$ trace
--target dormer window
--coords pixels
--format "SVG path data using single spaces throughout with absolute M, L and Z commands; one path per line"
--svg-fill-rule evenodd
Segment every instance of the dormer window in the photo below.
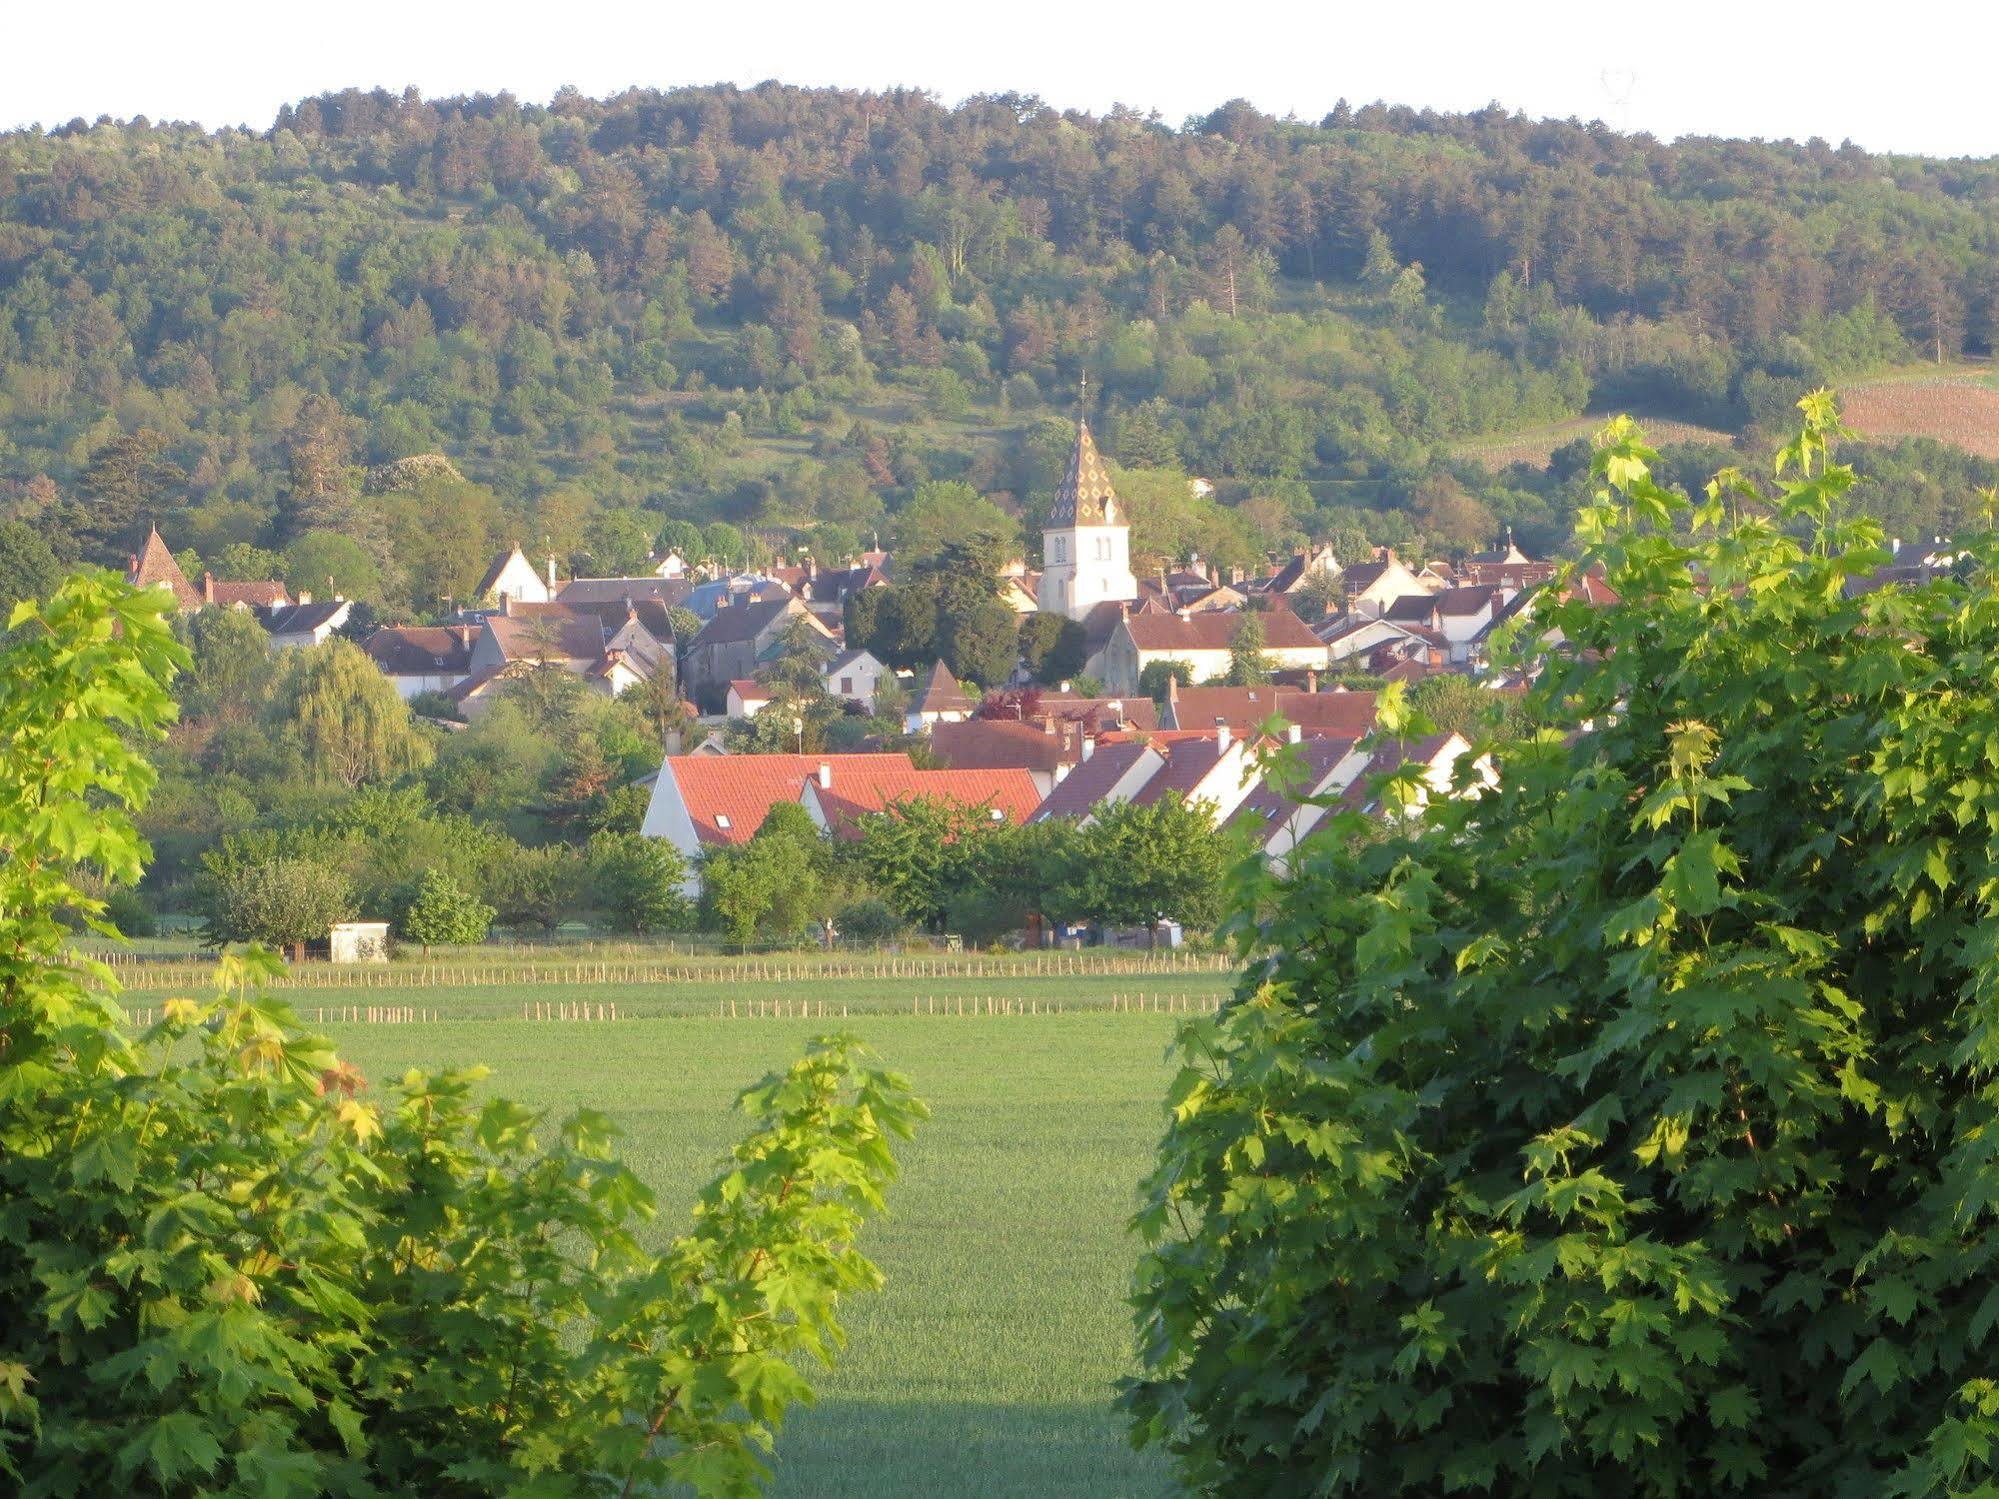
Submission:
M 715 823 L 718 829 L 725 831 L 729 830 L 731 826 L 731 822 L 728 814 L 716 814 Z

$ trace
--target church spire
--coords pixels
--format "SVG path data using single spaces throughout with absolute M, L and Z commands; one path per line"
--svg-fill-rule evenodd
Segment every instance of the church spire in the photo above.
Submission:
M 1057 491 L 1048 522 L 1049 529 L 1085 526 L 1124 524 L 1122 513 L 1103 462 L 1098 453 L 1085 417 L 1079 408 L 1075 443 L 1065 477 Z M 1087 380 L 1085 375 L 1083 388 L 1086 400 Z

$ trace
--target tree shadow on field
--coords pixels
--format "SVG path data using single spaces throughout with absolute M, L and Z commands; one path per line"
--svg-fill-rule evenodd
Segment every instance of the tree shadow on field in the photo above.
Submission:
M 970 1402 L 876 1402 L 830 1399 L 815 1408 L 796 1412 L 777 1441 L 771 1499 L 946 1499 L 1029 1499 L 1160 1499 L 1175 1492 L 1165 1461 L 1156 1454 L 1130 1451 L 1119 1415 L 1108 1404 L 982 1404 Z

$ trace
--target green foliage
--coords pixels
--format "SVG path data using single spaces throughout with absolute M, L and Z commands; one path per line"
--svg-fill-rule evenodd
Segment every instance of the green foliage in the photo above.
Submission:
M 1476 679 L 1459 673 L 1443 673 L 1419 680 L 1408 693 L 1409 705 L 1440 732 L 1457 732 L 1474 741 L 1490 735 L 1515 735 L 1523 730 L 1527 715 L 1517 694 L 1496 692 Z
M 1163 706 L 1169 693 L 1169 683 L 1177 682 L 1181 686 L 1194 686 L 1194 668 L 1190 662 L 1169 658 L 1148 662 L 1139 675 L 1138 686 L 1141 691 Z
M 1995 1483 L 1994 1161 L 1993 828 L 1997 537 L 1971 539 L 1960 575 L 1912 588 L 1849 589 L 1887 559 L 1878 525 L 1853 518 L 1852 471 L 1827 461 L 1837 419 L 1821 393 L 1764 485 L 1725 471 L 1696 503 L 1658 485 L 1633 426 L 1615 422 L 1594 462 L 1602 489 L 1578 528 L 1622 605 L 1555 605 L 1534 621 L 1565 636 L 1532 703 L 1552 727 L 1502 756 L 1498 788 L 1362 834 L 1358 814 L 1339 812 L 1268 891 L 1269 923 L 1243 935 L 1253 961 L 1232 1008 L 1184 1032 L 1170 1124 L 1138 1224 L 1151 1244 L 1137 1287 L 1146 1375 L 1124 1397 L 1141 1439 L 1169 1446 L 1190 1486 L 1209 1493 L 1976 1494 Z M 1401 772 L 1379 788 L 1391 806 L 1414 789 Z
M 833 919 L 842 941 L 855 945 L 885 944 L 896 940 L 909 932 L 909 923 L 888 903 L 876 897 L 867 897 L 840 909 Z
M 1229 840 L 1212 826 L 1207 810 L 1172 793 L 1148 805 L 1123 803 L 1097 808 L 1065 863 L 1065 876 L 1046 898 L 1051 913 L 1117 926 L 1147 924 L 1162 916 L 1198 928 L 1212 927 L 1223 911 L 1224 876 L 1231 860 Z
M 1265 650 L 1267 635 L 1260 617 L 1255 611 L 1244 611 L 1231 638 L 1228 667 L 1224 679 L 1227 686 L 1261 686 L 1270 680 L 1270 666 Z
M 209 940 L 217 942 L 255 942 L 283 948 L 324 939 L 332 925 L 356 916 L 356 902 L 352 883 L 343 872 L 311 859 L 295 857 L 272 857 L 212 872 L 206 887 L 206 929 Z
M 853 1242 L 895 1173 L 889 1147 L 924 1115 L 899 1078 L 870 1069 L 856 1042 L 835 1036 L 741 1096 L 753 1128 L 696 1206 L 691 1227 L 657 1255 L 639 1247 L 638 1229 L 656 1211 L 651 1194 L 612 1154 L 609 1122 L 585 1109 L 558 1123 L 503 1099 L 476 1100 L 482 1070 L 409 1075 L 379 1094 L 260 987 L 280 970 L 260 951 L 224 958 L 214 999 L 167 1001 L 161 1021 L 131 1038 L 104 970 L 73 958 L 57 915 L 101 910 L 77 879 L 136 879 L 145 850 L 130 819 L 154 781 L 131 737 L 156 737 L 174 711 L 164 683 L 183 658 L 151 595 L 90 574 L 68 583 L 41 609 L 18 609 L 0 659 L 0 961 L 6 1070 L 0 1097 L 0 1217 L 11 1252 L 0 1258 L 0 1475 L 42 1493 L 466 1493 L 751 1495 L 766 1474 L 760 1460 L 788 1408 L 811 1395 L 796 1358 L 830 1359 L 841 1344 L 840 1298 L 881 1283 Z
M 619 930 L 642 933 L 684 929 L 688 923 L 689 910 L 679 888 L 685 874 L 684 863 L 676 849 L 664 840 L 627 833 L 602 833 L 591 839 L 587 855 L 595 904 L 610 923 Z
M 495 908 L 495 919 L 505 926 L 518 928 L 532 926 L 551 932 L 566 919 L 582 912 L 587 873 L 584 860 L 579 851 L 561 844 L 543 847 L 513 849 L 493 867 L 483 893 Z
M 64 569 L 62 561 L 37 527 L 24 520 L 0 520 L 0 618 L 21 601 L 39 599 L 51 593 L 61 580 Z
M 484 941 L 495 914 L 494 908 L 476 899 L 445 872 L 431 868 L 422 875 L 410 893 L 396 924 L 399 934 L 405 939 L 421 944 L 426 950 L 434 945 L 469 945 Z
M 1073 679 L 1081 670 L 1087 655 L 1087 636 L 1081 622 L 1047 612 L 1036 612 L 1022 617 L 1019 623 L 1018 653 L 1036 681 L 1051 684 Z
M 315 779 L 350 787 L 424 768 L 433 758 L 432 741 L 419 731 L 394 687 L 360 649 L 342 639 L 288 651 L 271 710 L 275 726 L 301 750 L 307 770 Z
M 990 687 L 1000 687 L 1011 677 L 1020 657 L 1020 617 L 1010 605 L 996 599 L 986 599 L 977 604 L 963 617 L 954 621 L 950 631 L 950 652 L 947 662 L 955 677 Z

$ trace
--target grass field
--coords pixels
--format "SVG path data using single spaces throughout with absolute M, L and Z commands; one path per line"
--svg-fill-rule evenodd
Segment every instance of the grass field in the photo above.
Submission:
M 1172 1016 L 1129 1011 L 962 1017 L 895 1012 L 900 995 L 881 993 L 879 1011 L 846 1022 L 913 1082 L 934 1115 L 904 1154 L 888 1218 L 871 1227 L 863 1245 L 888 1274 L 886 1291 L 849 1307 L 851 1343 L 841 1368 L 820 1378 L 821 1404 L 796 1416 L 781 1440 L 772 1493 L 790 1499 L 857 1499 L 883 1495 L 1152 1496 L 1170 1489 L 1163 1463 L 1130 1451 L 1111 1403 L 1113 1381 L 1130 1369 L 1131 1325 L 1123 1299 L 1136 1249 L 1123 1227 L 1160 1130 Z M 490 991 L 437 991 L 422 997 L 456 1019 L 406 1025 L 328 1024 L 343 1053 L 374 1077 L 480 1059 L 495 1069 L 493 1088 L 552 1111 L 586 1103 L 609 1112 L 627 1130 L 627 1158 L 661 1194 L 664 1233 L 681 1224 L 693 1192 L 740 1128 L 728 1105 L 740 1086 L 785 1062 L 831 1024 L 797 1019 L 726 1020 L 708 1014 L 584 1025 L 479 1018 Z M 1109 981 L 1037 979 L 1036 998 L 1056 999 L 1061 986 Z M 1227 983 L 1203 974 L 1198 989 L 1211 995 Z
M 1581 417 L 1565 422 L 1489 437 L 1469 439 L 1451 445 L 1454 456 L 1474 458 L 1489 470 L 1497 471 L 1519 461 L 1544 468 L 1554 450 L 1578 439 L 1593 439 L 1610 417 L 1606 414 Z M 1665 418 L 1639 416 L 1638 421 L 1648 442 L 1654 447 L 1672 443 L 1697 442 L 1728 446 L 1736 440 L 1732 433 Z

